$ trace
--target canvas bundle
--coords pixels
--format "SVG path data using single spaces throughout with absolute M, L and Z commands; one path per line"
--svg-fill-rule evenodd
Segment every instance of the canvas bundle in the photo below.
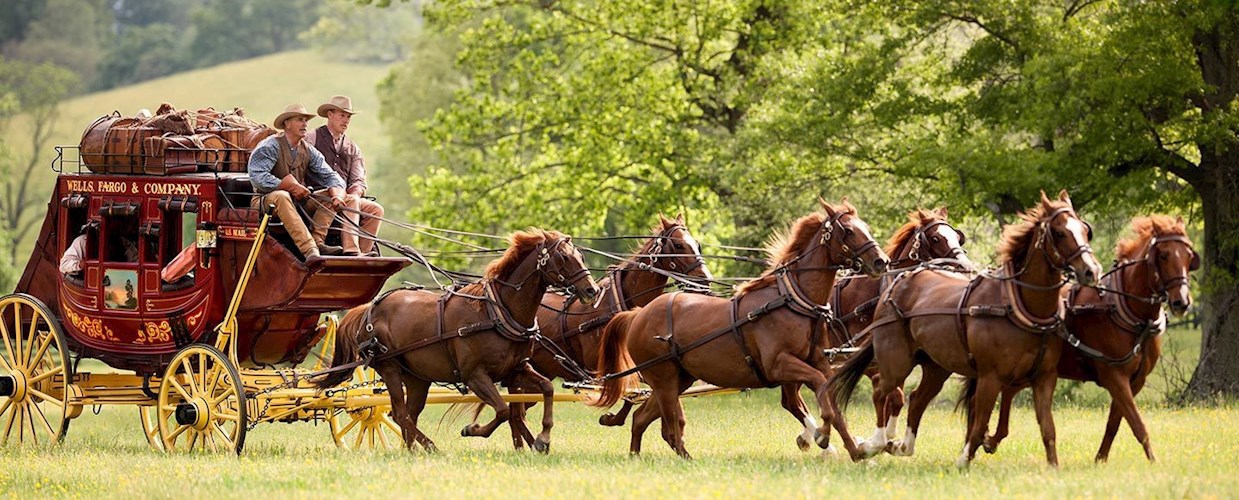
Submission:
M 166 175 L 204 171 L 224 171 L 245 172 L 251 150 L 262 140 L 276 133 L 274 129 L 245 117 L 242 107 L 221 113 L 209 107 L 194 112 L 178 109 L 164 102 L 153 117 L 122 117 L 118 111 L 101 117 L 86 128 L 79 145 L 82 162 L 87 169 L 99 173 Z

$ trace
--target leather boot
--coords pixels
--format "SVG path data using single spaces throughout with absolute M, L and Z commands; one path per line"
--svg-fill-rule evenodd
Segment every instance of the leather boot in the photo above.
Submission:
M 319 253 L 324 256 L 338 256 L 343 254 L 343 248 L 339 246 L 323 244 L 320 244 L 316 247 Z

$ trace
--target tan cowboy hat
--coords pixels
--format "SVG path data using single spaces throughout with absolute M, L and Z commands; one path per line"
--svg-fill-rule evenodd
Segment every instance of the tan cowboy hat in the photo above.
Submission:
M 351 115 L 357 113 L 357 111 L 353 110 L 351 104 L 351 100 L 349 97 L 341 95 L 334 95 L 328 102 L 321 105 L 316 109 L 319 116 L 326 117 L 328 112 L 333 109 L 345 112 Z
M 314 115 L 309 113 L 303 105 L 299 104 L 289 104 L 281 114 L 277 116 L 273 123 L 273 124 L 276 129 L 284 129 L 284 122 L 288 119 L 297 116 L 303 116 L 308 119 L 314 118 Z

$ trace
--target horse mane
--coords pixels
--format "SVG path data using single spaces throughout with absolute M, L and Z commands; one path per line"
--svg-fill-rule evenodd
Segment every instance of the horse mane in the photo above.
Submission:
M 1017 224 L 1008 225 L 1003 231 L 1002 239 L 998 248 L 1000 263 L 1019 263 L 1024 261 L 1033 245 L 1033 238 L 1037 237 L 1036 228 L 1039 221 L 1046 215 L 1060 208 L 1071 208 L 1070 202 L 1064 201 L 1047 199 L 1033 207 L 1017 214 L 1021 221 Z
M 557 240 L 563 238 L 564 234 L 551 230 L 544 230 L 536 228 L 530 228 L 523 231 L 516 231 L 509 239 L 510 245 L 503 255 L 487 265 L 481 281 L 467 285 L 460 290 L 461 293 L 479 295 L 483 292 L 482 288 L 484 281 L 507 278 L 513 273 L 527 255 L 545 241 Z
M 908 213 L 908 217 L 909 221 L 899 228 L 893 236 L 889 239 L 884 251 L 888 255 L 894 258 L 896 254 L 915 234 L 919 228 L 939 220 L 945 221 L 947 217 L 936 211 L 919 208 Z
M 1141 256 L 1145 249 L 1153 238 L 1159 236 L 1177 235 L 1186 236 L 1185 223 L 1178 219 L 1165 215 L 1152 215 L 1148 216 L 1137 217 L 1132 220 L 1130 227 L 1135 234 L 1131 237 L 1120 240 L 1116 245 L 1116 257 L 1121 260 L 1132 260 Z
M 768 240 L 765 250 L 770 259 L 771 263 L 759 278 L 742 284 L 737 288 L 736 295 L 738 296 L 753 290 L 762 288 L 774 282 L 774 272 L 794 259 L 807 247 L 811 244 L 814 236 L 821 228 L 828 216 L 824 211 L 815 211 L 796 220 L 785 230 L 779 230 L 772 234 Z M 845 200 L 841 205 L 829 205 L 833 211 L 856 215 L 856 208 Z M 828 206 L 823 200 L 823 209 Z

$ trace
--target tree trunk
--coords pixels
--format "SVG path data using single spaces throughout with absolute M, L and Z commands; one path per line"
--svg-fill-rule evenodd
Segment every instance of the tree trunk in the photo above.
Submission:
M 1205 230 L 1202 277 L 1199 295 L 1203 319 L 1203 336 L 1199 362 L 1184 396 L 1189 399 L 1203 399 L 1221 395 L 1231 397 L 1239 395 L 1239 152 L 1223 152 L 1217 155 L 1201 156 L 1207 180 L 1196 188 L 1201 196 Z

